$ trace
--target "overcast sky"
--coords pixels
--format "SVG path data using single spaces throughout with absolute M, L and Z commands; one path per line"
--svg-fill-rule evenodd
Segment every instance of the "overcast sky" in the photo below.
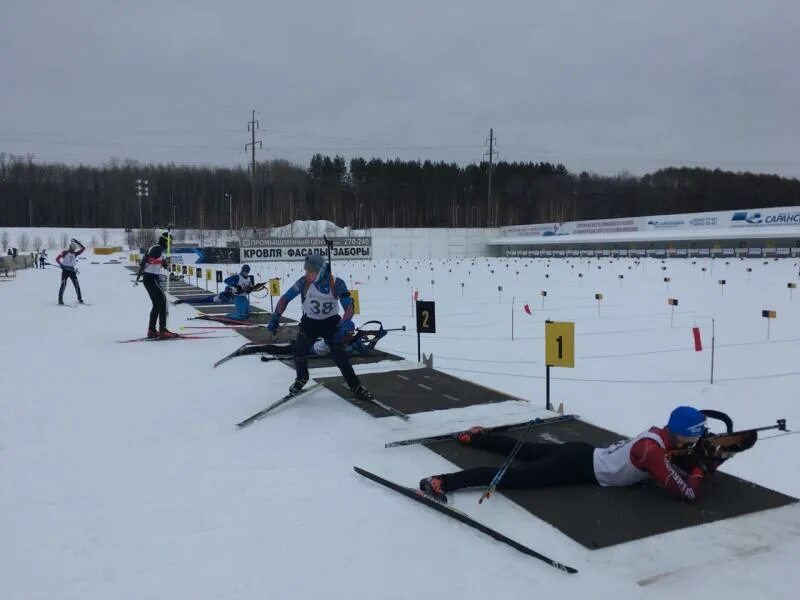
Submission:
M 313 152 L 367 157 L 446 160 L 464 164 L 482 159 L 490 126 L 494 128 L 500 160 L 563 162 L 571 171 L 644 173 L 666 166 L 688 165 L 771 172 L 800 178 L 800 2 L 753 0 L 553 0 L 436 1 L 273 0 L 1 0 L 0 16 L 0 152 L 34 155 L 40 161 L 101 164 L 112 157 L 185 164 L 245 165 L 248 119 L 255 108 L 264 146 L 257 159 L 285 158 L 306 166 Z

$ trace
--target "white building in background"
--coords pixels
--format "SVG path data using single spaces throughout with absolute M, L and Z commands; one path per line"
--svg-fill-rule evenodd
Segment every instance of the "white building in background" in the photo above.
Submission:
M 502 228 L 500 237 L 489 241 L 490 254 L 509 257 L 520 256 L 643 256 L 666 257 L 713 256 L 736 256 L 757 258 L 800 256 L 800 206 L 789 207 L 638 217 L 514 226 Z

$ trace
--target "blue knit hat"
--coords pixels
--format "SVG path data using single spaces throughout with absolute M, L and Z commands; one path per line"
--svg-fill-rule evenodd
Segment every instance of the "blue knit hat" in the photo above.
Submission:
M 707 418 L 700 411 L 692 407 L 686 406 L 680 406 L 673 410 L 668 421 L 667 427 L 673 434 L 686 437 L 697 437 L 703 435 L 706 430 L 705 423 Z
M 244 264 L 241 268 L 240 272 L 244 275 L 250 274 L 249 273 L 251 269 L 249 265 L 248 264 Z

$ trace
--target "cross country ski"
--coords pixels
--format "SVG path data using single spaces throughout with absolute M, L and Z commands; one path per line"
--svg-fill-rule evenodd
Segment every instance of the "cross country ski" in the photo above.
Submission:
M 240 428 L 250 425 L 263 418 L 269 413 L 280 406 L 295 398 L 305 395 L 322 386 L 321 382 L 315 384 L 296 393 L 291 393 L 287 394 L 278 400 L 261 410 L 236 424 Z
M 573 574 L 579 572 L 575 568 L 565 565 L 526 546 L 477 521 L 465 513 L 438 501 L 421 491 L 400 485 L 354 465 L 355 472 L 387 488 L 397 492 L 477 530 L 519 551 L 566 573 Z

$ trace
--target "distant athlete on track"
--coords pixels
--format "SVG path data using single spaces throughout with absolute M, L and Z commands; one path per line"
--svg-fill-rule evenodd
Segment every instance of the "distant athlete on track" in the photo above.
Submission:
M 167 246 L 171 241 L 170 233 L 166 230 L 160 237 L 158 242 L 150 247 L 140 263 L 140 268 L 134 285 L 138 285 L 141 278 L 152 302 L 146 338 L 151 339 L 166 339 L 179 336 L 167 329 L 167 316 L 166 297 L 160 285 L 161 270 L 164 263 L 163 255 Z M 156 323 L 158 319 L 159 330 L 156 330 Z
M 233 287 L 236 293 L 247 293 L 254 285 L 254 278 L 250 275 L 251 267 L 247 264 L 243 264 L 239 273 L 230 276 L 225 279 L 224 282 L 227 286 Z
M 218 294 L 207 295 L 205 296 L 189 297 L 175 300 L 172 304 L 189 304 L 193 305 L 210 304 L 229 304 L 233 302 L 235 289 L 230 286 L 226 286 L 224 290 Z
M 674 409 L 665 428 L 653 427 L 633 438 L 621 441 L 604 448 L 596 448 L 584 442 L 548 443 L 525 443 L 515 458 L 523 464 L 508 469 L 498 485 L 498 489 L 530 489 L 569 484 L 595 484 L 606 487 L 630 486 L 651 478 L 676 498 L 691 502 L 696 500 L 705 474 L 716 470 L 726 457 L 722 456 L 710 457 L 701 461 L 693 459 L 690 464 L 669 458 L 669 451 L 694 445 L 705 432 L 706 416 L 695 408 L 684 406 Z M 465 488 L 488 486 L 497 472 L 494 467 L 478 467 L 457 472 L 424 478 L 420 482 L 420 490 L 445 503 L 446 493 Z M 480 427 L 475 427 L 457 436 L 459 442 L 497 453 L 508 454 L 518 441 L 514 437 L 486 432 Z
M 82 295 L 79 283 L 77 277 L 78 272 L 77 267 L 78 256 L 84 252 L 85 248 L 77 239 L 73 238 L 70 242 L 68 248 L 64 250 L 56 257 L 56 261 L 61 268 L 61 282 L 58 295 L 58 304 L 63 306 L 63 297 L 68 279 L 72 281 L 74 287 L 77 295 L 78 303 L 83 303 Z
M 309 377 L 307 356 L 311 353 L 312 346 L 317 339 L 322 338 L 330 349 L 331 357 L 341 372 L 350 389 L 358 399 L 369 401 L 374 399 L 372 393 L 360 382 L 353 369 L 343 348 L 343 341 L 348 331 L 352 331 L 353 301 L 344 281 L 331 275 L 330 266 L 321 255 L 311 255 L 306 258 L 304 264 L 305 273 L 277 302 L 272 318 L 267 327 L 274 334 L 280 326 L 280 316 L 295 297 L 301 296 L 303 313 L 294 347 L 296 379 L 289 389 L 290 393 L 295 394 L 301 391 L 308 381 Z M 339 316 L 338 303 L 344 310 L 343 317 Z

